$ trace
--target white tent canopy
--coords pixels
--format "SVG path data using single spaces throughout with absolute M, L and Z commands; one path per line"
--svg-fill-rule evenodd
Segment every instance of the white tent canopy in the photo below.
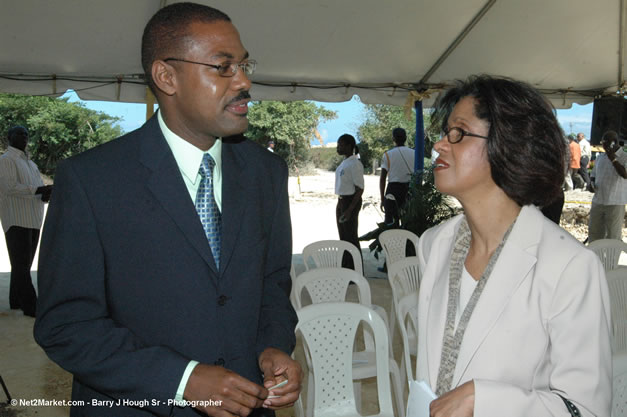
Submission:
M 410 92 L 436 91 L 453 80 L 479 73 L 503 75 L 527 81 L 541 89 L 557 107 L 569 107 L 573 103 L 589 103 L 596 95 L 622 92 L 624 85 L 624 29 L 625 0 L 264 0 L 200 0 L 229 14 L 241 34 L 244 45 L 258 64 L 251 93 L 253 99 L 339 101 L 349 100 L 356 93 L 364 103 L 404 104 Z M 2 0 L 0 19 L 0 91 L 38 95 L 43 94 L 60 95 L 73 88 L 82 99 L 130 102 L 145 102 L 146 94 L 140 61 L 140 40 L 144 25 L 159 8 L 173 1 L 157 0 Z

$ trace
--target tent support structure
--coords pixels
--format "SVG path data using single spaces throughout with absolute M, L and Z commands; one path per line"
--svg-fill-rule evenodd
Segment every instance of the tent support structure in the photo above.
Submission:
M 618 82 L 617 84 L 619 90 L 622 94 L 625 87 L 624 68 L 625 51 L 626 31 L 627 3 L 627 0 L 620 0 L 620 7 L 619 38 L 619 43 Z
M 454 51 L 470 32 L 473 29 L 496 2 L 496 0 L 488 0 L 487 2 L 452 43 L 438 59 L 422 78 L 418 84 L 426 84 L 435 71 L 444 63 L 450 54 Z
M 148 120 L 154 113 L 154 105 L 156 101 L 156 99 L 154 95 L 148 86 L 146 88 L 146 120 Z
M 496 0 L 488 0 L 477 14 L 473 18 L 464 29 L 425 74 L 418 84 L 423 86 L 427 85 L 429 79 L 454 51 L 491 8 L 496 2 Z M 415 159 L 414 170 L 419 173 L 419 179 L 421 180 L 424 169 L 424 149 L 425 143 L 423 109 L 422 100 L 416 100 L 414 103 L 416 114 L 416 130 L 415 153 Z M 620 0 L 621 4 L 626 0 Z
M 423 107 L 422 100 L 417 100 L 414 102 L 414 106 L 416 114 L 416 131 L 415 150 L 414 171 L 419 174 L 417 181 L 422 181 L 422 174 L 424 170 L 424 151 L 425 145 L 424 128 Z

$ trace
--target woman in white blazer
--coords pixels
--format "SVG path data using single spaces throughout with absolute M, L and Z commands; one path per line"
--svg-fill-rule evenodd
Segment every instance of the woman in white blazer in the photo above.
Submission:
M 423 233 L 418 248 L 422 277 L 419 299 L 418 378 L 427 381 L 439 397 L 431 403 L 431 417 L 522 417 L 567 416 L 577 408 L 582 416 L 609 417 L 611 401 L 611 361 L 609 296 L 602 265 L 595 255 L 562 229 L 543 216 L 537 207 L 547 205 L 559 194 L 563 182 L 565 141 L 550 104 L 531 86 L 508 79 L 478 76 L 459 83 L 438 99 L 434 116 L 444 132 L 434 147 L 440 155 L 435 162 L 435 182 L 439 191 L 457 197 L 465 213 Z

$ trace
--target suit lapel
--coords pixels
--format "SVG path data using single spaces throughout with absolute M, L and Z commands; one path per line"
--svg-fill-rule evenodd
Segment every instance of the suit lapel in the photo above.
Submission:
M 240 232 L 243 217 L 247 203 L 247 194 L 245 190 L 247 172 L 249 167 L 238 152 L 238 144 L 223 142 L 222 147 L 222 230 L 221 257 L 220 268 L 222 272 L 227 268 L 235 249 Z
M 193 203 L 190 197 L 175 159 L 159 127 L 156 114 L 146 123 L 144 136 L 141 142 L 139 159 L 141 163 L 152 172 L 147 179 L 147 186 L 181 231 L 190 244 L 199 254 L 215 273 L 211 275 L 212 280 L 217 283 L 217 271 L 207 239 Z
M 521 211 L 517 220 L 475 308 L 466 329 L 460 350 L 452 383 L 453 387 L 457 386 L 470 362 L 482 343 L 502 314 L 517 289 L 524 280 L 537 261 L 536 252 L 541 234 L 542 220 L 538 210 L 530 206 L 524 206 Z

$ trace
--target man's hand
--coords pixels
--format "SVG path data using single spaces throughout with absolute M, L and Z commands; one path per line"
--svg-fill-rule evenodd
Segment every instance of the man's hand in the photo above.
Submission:
M 41 200 L 47 203 L 50 199 L 53 188 L 53 186 L 52 185 L 48 185 L 46 186 L 42 186 L 37 188 L 35 192 L 35 194 L 37 194 L 41 195 Z
M 264 388 L 229 370 L 219 366 L 211 366 L 199 363 L 192 372 L 185 388 L 184 399 L 190 401 L 221 401 L 221 406 L 210 407 L 199 406 L 198 409 L 208 415 L 217 417 L 248 416 L 256 408 L 262 407 L 264 400 L 268 395 L 268 391 Z
M 471 380 L 452 390 L 431 402 L 430 407 L 430 417 L 472 417 L 474 413 L 474 396 L 475 392 L 474 387 L 474 382 Z
M 292 406 L 298 398 L 300 393 L 303 373 L 299 363 L 295 361 L 287 354 L 275 348 L 266 348 L 259 357 L 259 366 L 264 375 L 264 387 L 269 388 L 285 380 L 290 381 L 284 386 L 271 391 L 268 395 L 274 395 L 279 397 L 264 400 L 263 406 L 274 410 Z

